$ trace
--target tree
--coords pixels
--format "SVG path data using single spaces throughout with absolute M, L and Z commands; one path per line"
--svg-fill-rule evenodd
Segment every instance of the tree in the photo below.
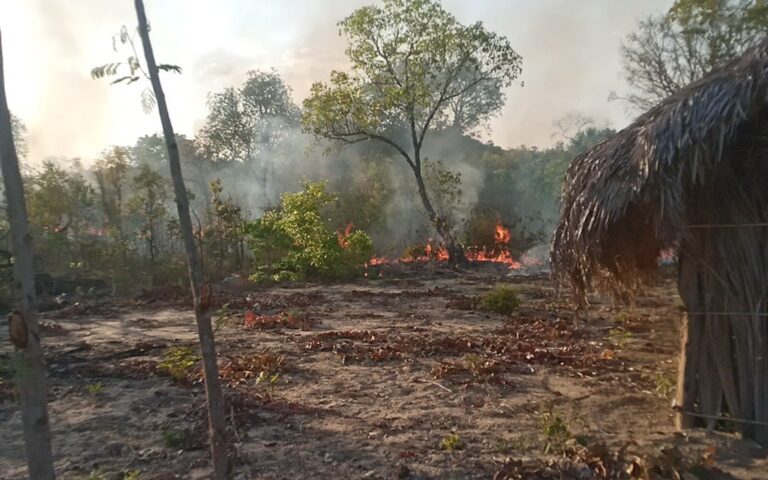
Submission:
M 151 135 L 145 135 L 138 138 L 134 146 L 130 148 L 130 158 L 132 163 L 136 165 L 146 164 L 155 167 L 162 165 L 165 167 L 167 163 L 167 150 L 164 140 L 161 135 L 155 134 Z M 177 142 L 180 140 L 177 137 Z
M 142 96 L 144 106 L 156 104 L 161 121 L 163 134 L 168 152 L 168 157 L 177 208 L 180 230 L 186 252 L 201 353 L 208 411 L 209 428 L 214 476 L 216 480 L 223 480 L 227 478 L 230 468 L 228 457 L 223 397 L 219 378 L 214 337 L 210 317 L 210 286 L 204 283 L 204 277 L 193 234 L 187 191 L 182 174 L 179 150 L 159 76 L 160 70 L 180 72 L 181 68 L 172 65 L 156 63 L 149 35 L 149 28 L 142 0 L 134 0 L 138 23 L 138 30 L 142 45 L 146 64 L 146 71 L 139 61 L 134 42 L 126 28 L 122 28 L 118 38 L 123 45 L 129 45 L 133 52 L 125 63 L 114 63 L 94 68 L 91 73 L 95 79 L 110 75 L 116 75 L 121 66 L 128 66 L 129 74 L 117 78 L 113 83 L 139 81 L 139 73 L 151 82 L 151 90 L 149 95 L 145 92 Z
M 138 172 L 132 179 L 133 195 L 128 206 L 129 210 L 140 218 L 141 225 L 139 234 L 146 244 L 150 259 L 154 265 L 158 251 L 158 241 L 160 237 L 159 231 L 167 213 L 166 206 L 169 197 L 165 179 L 158 173 L 146 164 L 141 164 Z
M 179 222 L 187 256 L 202 357 L 207 400 L 212 457 L 215 479 L 220 480 L 226 479 L 230 469 L 228 457 L 223 399 L 218 371 L 214 337 L 210 317 L 210 287 L 204 284 L 202 268 L 198 257 L 193 234 L 187 193 L 182 174 L 178 147 L 159 76 L 159 68 L 155 61 L 149 34 L 149 28 L 142 0 L 135 0 L 135 4 L 144 54 L 154 95 L 156 99 L 164 136 L 167 144 L 170 168 L 174 186 Z
M 663 99 L 739 55 L 762 38 L 768 31 L 768 8 L 763 0 L 677 0 L 665 15 L 648 17 L 639 23 L 637 31 L 628 36 L 621 48 L 623 75 L 634 91 L 625 99 L 629 105 L 642 111 L 649 109 Z
M 66 169 L 51 161 L 45 161 L 40 170 L 28 177 L 26 195 L 29 222 L 36 239 L 36 253 L 39 259 L 37 267 L 43 271 L 55 274 L 70 274 L 74 266 L 80 266 L 87 256 L 78 249 L 92 219 L 95 191 L 79 171 Z
M 115 147 L 104 152 L 96 163 L 93 170 L 101 195 L 102 205 L 108 226 L 116 231 L 119 236 L 124 234 L 123 216 L 124 210 L 124 189 L 126 185 L 128 172 L 130 166 L 128 149 L 124 147 Z
M 340 23 L 341 30 L 347 37 L 349 45 L 346 52 L 352 64 L 352 73 L 332 71 L 330 84 L 314 83 L 309 98 L 305 100 L 303 122 L 306 129 L 315 135 L 349 144 L 371 140 L 385 143 L 401 156 L 413 173 L 422 205 L 430 221 L 444 241 L 452 262 L 464 261 L 463 252 L 447 219 L 436 211 L 424 180 L 422 150 L 427 135 L 441 120 L 463 131 L 469 130 L 498 110 L 503 102 L 477 100 L 491 96 L 490 91 L 498 98 L 500 89 L 509 85 L 521 72 L 521 58 L 512 48 L 506 38 L 486 30 L 480 22 L 468 26 L 462 25 L 435 0 L 384 0 L 381 6 L 369 6 L 358 9 Z
M 11 114 L 11 127 L 16 149 L 17 157 L 22 160 L 25 160 L 28 154 L 28 147 L 25 136 L 27 131 L 26 126 L 19 118 Z
M 571 141 L 582 133 L 585 129 L 594 128 L 596 123 L 594 119 L 577 111 L 570 111 L 553 122 L 553 126 L 557 131 L 552 134 L 552 137 L 561 137 L 562 140 Z
M 229 196 L 224 198 L 224 190 L 220 178 L 210 182 L 211 199 L 210 210 L 209 229 L 205 236 L 211 243 L 211 254 L 216 257 L 215 265 L 218 269 L 225 268 L 229 271 L 233 268 L 243 271 L 245 259 L 245 220 L 242 208 Z M 232 252 L 234 255 L 234 266 L 230 260 Z
M 291 100 L 291 91 L 275 70 L 267 72 L 259 71 L 249 71 L 247 81 L 238 89 L 230 87 L 221 92 L 209 95 L 208 103 L 209 111 L 205 124 L 198 134 L 197 141 L 203 155 L 214 160 L 230 162 L 235 161 L 252 162 L 257 153 L 273 148 L 283 139 L 288 129 L 297 126 L 300 115 L 298 107 Z
M 17 375 L 29 478 L 45 480 L 54 479 L 50 429 L 47 408 L 47 387 L 36 307 L 32 242 L 27 216 L 23 185 L 13 135 L 13 127 L 5 92 L 2 47 L 2 40 L 0 35 L 0 166 L 3 178 L 9 223 L 11 228 L 12 250 L 14 257 L 14 288 L 16 308 L 8 317 L 12 341 L 19 364 Z

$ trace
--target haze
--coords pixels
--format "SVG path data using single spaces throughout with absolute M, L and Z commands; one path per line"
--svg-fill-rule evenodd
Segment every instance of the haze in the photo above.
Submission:
M 113 144 L 133 144 L 137 136 L 159 131 L 156 115 L 144 115 L 139 100 L 140 87 L 112 87 L 89 77 L 91 67 L 119 59 L 112 50 L 111 38 L 123 24 L 134 25 L 133 1 L 125 0 L 4 0 L 0 5 L 0 20 L 6 57 L 7 88 L 11 110 L 27 124 L 31 160 L 36 161 L 51 155 L 81 157 L 87 163 L 104 148 Z M 622 39 L 633 29 L 639 18 L 668 9 L 672 0 L 621 2 L 609 0 L 570 1 L 562 0 L 484 0 L 476 1 L 445 0 L 443 5 L 465 23 L 481 20 L 492 30 L 506 35 L 524 60 L 521 82 L 509 89 L 507 105 L 494 123 L 488 139 L 503 147 L 553 144 L 553 121 L 570 111 L 578 111 L 614 128 L 622 128 L 632 116 L 620 102 L 608 102 L 610 91 L 627 91 L 620 75 L 619 47 Z M 207 93 L 240 84 L 248 70 L 276 68 L 293 90 L 297 103 L 304 99 L 313 81 L 327 80 L 331 69 L 345 67 L 344 39 L 339 36 L 336 23 L 361 5 L 369 4 L 372 0 L 289 0 L 280 2 L 236 0 L 148 0 L 146 5 L 154 26 L 153 39 L 159 61 L 181 65 L 184 75 L 165 75 L 164 82 L 176 130 L 191 137 L 204 121 Z

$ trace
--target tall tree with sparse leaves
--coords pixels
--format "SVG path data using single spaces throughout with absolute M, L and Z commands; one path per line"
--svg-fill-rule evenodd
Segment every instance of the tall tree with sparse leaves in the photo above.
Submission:
M 191 222 L 188 196 L 181 169 L 179 150 L 159 76 L 160 70 L 180 72 L 180 68 L 172 65 L 156 63 L 149 35 L 149 28 L 144 6 L 142 0 L 134 0 L 138 23 L 138 30 L 143 48 L 146 70 L 141 64 L 136 53 L 135 44 L 125 28 L 121 30 L 119 37 L 120 42 L 130 46 L 134 54 L 124 63 L 109 64 L 92 70 L 92 77 L 97 78 L 117 74 L 122 66 L 128 65 L 129 73 L 119 77 L 111 83 L 131 83 L 140 80 L 139 73 L 150 81 L 151 89 L 149 94 L 146 89 L 142 97 L 144 108 L 157 106 L 168 153 L 168 158 L 174 190 L 180 230 L 186 253 L 200 345 L 206 394 L 214 478 L 218 480 L 226 480 L 230 471 L 226 434 L 224 403 L 218 371 L 215 343 L 210 314 L 211 289 L 205 282 L 201 262 L 197 250 Z
M 352 73 L 332 71 L 330 84 L 316 83 L 304 103 L 303 124 L 307 130 L 318 136 L 346 143 L 374 140 L 387 145 L 400 155 L 413 173 L 423 209 L 448 249 L 451 261 L 460 262 L 464 260 L 463 252 L 449 221 L 435 209 L 424 176 L 422 150 L 429 133 L 439 124 L 450 125 L 462 131 L 470 131 L 500 108 L 503 102 L 499 100 L 501 93 L 521 72 L 521 59 L 504 36 L 488 31 L 480 22 L 464 26 L 435 0 L 384 0 L 380 5 L 360 8 L 340 22 L 341 31 L 348 39 L 347 55 L 351 61 Z
M 8 107 L 4 83 L 4 72 L 2 52 L 2 39 L 0 35 L 0 161 L 7 205 L 7 214 L 11 229 L 14 276 L 14 292 L 16 308 L 8 317 L 11 340 L 14 346 L 17 363 L 16 376 L 21 404 L 22 421 L 29 477 L 36 480 L 54 479 L 50 429 L 47 408 L 47 384 L 37 318 L 32 243 L 27 215 L 23 185 L 13 135 L 13 124 Z
M 624 99 L 632 108 L 644 111 L 714 69 L 739 56 L 768 33 L 768 8 L 764 0 L 676 0 L 668 12 L 659 16 L 651 16 L 640 21 L 637 30 L 628 36 L 621 47 L 623 74 L 633 91 Z

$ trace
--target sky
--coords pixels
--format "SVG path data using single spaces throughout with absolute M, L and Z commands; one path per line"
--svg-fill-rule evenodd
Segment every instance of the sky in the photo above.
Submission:
M 31 161 L 51 156 L 81 157 L 87 164 L 109 145 L 132 145 L 138 136 L 161 130 L 156 112 L 144 114 L 139 97 L 145 85 L 110 86 L 108 81 L 90 79 L 90 70 L 95 66 L 126 58 L 112 50 L 112 38 L 123 25 L 136 25 L 132 0 L 0 0 L 0 22 L 5 60 L 6 88 L 11 111 L 27 124 Z M 545 147 L 555 142 L 553 122 L 572 111 L 592 117 L 600 124 L 622 129 L 633 117 L 622 103 L 607 100 L 611 92 L 624 93 L 628 88 L 621 76 L 620 44 L 643 16 L 666 12 L 673 0 L 443 0 L 443 5 L 463 23 L 482 21 L 488 29 L 507 36 L 513 47 L 523 58 L 523 74 L 507 92 L 507 104 L 490 126 L 489 141 L 506 148 L 524 145 Z M 275 68 L 292 88 L 297 103 L 304 99 L 314 81 L 327 81 L 332 69 L 346 69 L 345 44 L 336 24 L 356 8 L 376 0 L 145 0 L 157 62 L 181 65 L 183 75 L 163 74 L 164 88 L 176 131 L 192 137 L 205 121 L 207 93 L 242 84 L 249 70 Z

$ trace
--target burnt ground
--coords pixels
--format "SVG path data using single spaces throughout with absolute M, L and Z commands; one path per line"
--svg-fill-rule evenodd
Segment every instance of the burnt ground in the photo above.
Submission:
M 568 298 L 556 296 L 546 276 L 509 276 L 504 267 L 489 265 L 460 273 L 430 267 L 418 272 L 385 272 L 385 278 L 332 285 L 310 285 L 221 292 L 216 322 L 221 371 L 225 387 L 236 479 L 359 478 L 384 479 L 645 478 L 768 478 L 766 452 L 730 433 L 726 423 L 720 431 L 675 433 L 671 406 L 677 359 L 680 307 L 672 279 L 658 281 L 629 307 L 598 298 L 588 314 L 577 320 Z M 61 479 L 143 479 L 208 478 L 203 390 L 197 366 L 173 378 L 160 365 L 170 347 L 195 347 L 194 318 L 183 291 L 152 291 L 133 301 L 89 301 L 44 314 L 44 346 L 50 373 L 50 409 L 57 473 Z M 0 387 L 0 479 L 25 479 L 20 416 L 7 371 L 12 362 L 7 338 L 1 338 L 0 359 L 7 373 Z M 478 311 L 476 298 L 500 283 L 514 287 L 522 305 L 511 317 Z

